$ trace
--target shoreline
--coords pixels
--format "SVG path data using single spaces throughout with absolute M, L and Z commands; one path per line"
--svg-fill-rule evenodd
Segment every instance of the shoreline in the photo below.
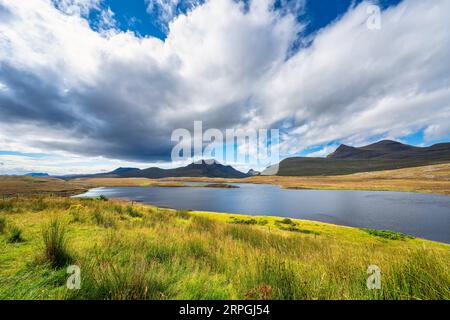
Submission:
M 130 198 L 116 198 L 112 197 L 107 199 L 114 201 L 120 201 L 127 202 L 132 204 L 136 203 L 141 205 L 153 207 L 163 210 L 182 211 L 187 211 L 195 214 L 198 213 L 216 217 L 225 216 L 228 218 L 219 220 L 226 220 L 236 216 L 247 219 L 262 219 L 267 218 L 271 220 L 284 219 L 288 219 L 302 223 L 308 222 L 312 223 L 329 225 L 337 227 L 348 228 L 360 230 L 369 229 L 380 231 L 387 231 L 387 232 L 400 234 L 424 241 L 429 241 L 450 246 L 450 242 L 440 241 L 422 237 L 406 233 L 399 231 L 391 230 L 387 228 L 379 228 L 359 226 L 353 226 L 349 225 L 310 219 L 305 219 L 288 216 L 282 216 L 274 214 L 270 215 L 265 214 L 257 215 L 224 211 L 216 211 L 200 210 L 185 208 L 178 208 L 167 206 L 162 207 L 154 203 L 141 200 L 134 200 Z M 88 196 L 84 197 L 81 194 L 70 197 L 76 199 L 84 198 L 89 199 L 95 199 L 97 196 Z M 386 192 L 387 191 L 371 191 L 372 192 Z M 325 190 L 317 190 L 320 191 L 327 191 Z M 364 191 L 362 190 L 354 190 L 357 191 Z

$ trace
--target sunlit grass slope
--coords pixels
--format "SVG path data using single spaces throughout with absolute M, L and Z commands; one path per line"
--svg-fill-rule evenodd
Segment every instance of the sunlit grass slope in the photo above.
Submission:
M 104 199 L 74 199 L 41 196 L 37 197 L 0 200 L 0 299 L 260 299 L 450 299 L 450 246 L 390 232 L 378 232 L 314 222 L 268 217 L 252 217 L 200 212 L 178 211 Z M 70 263 L 81 267 L 81 290 L 67 290 L 65 284 L 67 279 L 66 268 Z M 366 286 L 368 265 L 377 265 L 382 269 L 382 290 L 368 290 Z
M 56 194 L 66 196 L 81 193 L 87 191 L 87 189 L 84 185 L 79 183 L 75 184 L 70 181 L 66 181 L 61 179 L 46 177 L 11 176 L 0 176 L 0 197 L 4 198 L 5 197 L 17 196 L 35 194 Z

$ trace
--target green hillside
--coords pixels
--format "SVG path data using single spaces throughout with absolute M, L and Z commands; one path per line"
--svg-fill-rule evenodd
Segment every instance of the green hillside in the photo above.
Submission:
M 296 157 L 288 158 L 280 162 L 279 169 L 277 175 L 284 176 L 310 176 L 343 175 L 361 172 L 366 172 L 397 169 L 444 163 L 450 162 L 450 143 L 444 143 L 422 148 L 407 145 L 393 141 L 385 140 L 374 144 L 358 148 L 342 145 L 333 153 L 326 158 Z

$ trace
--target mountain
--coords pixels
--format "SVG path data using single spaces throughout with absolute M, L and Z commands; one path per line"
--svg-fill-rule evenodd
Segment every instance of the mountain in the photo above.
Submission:
M 417 147 L 390 140 L 383 140 L 376 143 L 361 147 L 351 147 L 344 145 L 339 146 L 335 151 L 326 158 L 333 159 L 371 159 L 406 160 L 416 160 L 431 161 L 450 160 L 450 143 L 442 143 L 433 145 L 429 147 Z
M 247 176 L 258 176 L 262 173 L 261 172 L 251 169 L 247 172 Z
M 139 170 L 130 171 L 120 174 L 121 177 L 140 177 L 153 178 L 176 177 L 211 177 L 234 178 L 243 178 L 247 176 L 246 174 L 239 171 L 230 166 L 225 166 L 214 160 L 201 160 L 201 161 L 192 163 L 186 166 L 172 169 L 163 169 L 155 167 Z
M 411 167 L 450 162 L 450 143 L 443 143 L 437 144 L 427 147 L 417 147 L 390 140 L 383 140 L 376 143 L 360 147 L 354 147 L 342 144 L 332 153 L 325 158 L 295 157 L 285 159 L 280 162 L 278 171 L 275 175 L 288 176 L 309 176 L 332 175 L 341 175 L 361 172 L 376 171 Z M 269 167 L 261 175 L 274 174 Z
M 120 167 L 109 173 L 107 174 L 116 175 L 125 175 L 131 172 L 139 171 L 141 169 L 137 168 Z
M 186 166 L 172 169 L 162 169 L 157 167 L 153 167 L 145 169 L 131 168 L 118 168 L 111 172 L 92 175 L 81 175 L 64 177 L 72 179 L 74 178 L 103 177 L 133 178 L 137 177 L 154 178 L 179 177 L 210 177 L 233 178 L 243 178 L 248 176 L 244 173 L 239 171 L 230 166 L 225 166 L 214 160 L 200 160 L 202 161 L 192 163 Z
M 335 151 L 326 158 L 341 159 L 373 159 L 377 158 L 394 159 L 404 159 L 414 157 L 429 156 L 433 150 L 438 150 L 439 145 L 436 145 L 424 148 L 407 145 L 402 143 L 390 140 L 383 140 L 376 143 L 357 148 L 344 145 L 339 146 Z M 450 142 L 448 145 L 447 151 L 450 151 Z
M 230 166 L 225 166 L 214 160 L 202 160 L 183 167 L 168 169 L 153 167 L 145 169 L 121 167 L 110 172 L 91 175 L 76 175 L 60 177 L 66 179 L 101 177 L 114 177 L 118 178 L 131 177 L 159 178 L 174 177 L 201 177 L 242 178 L 258 175 L 303 176 L 342 175 L 363 172 L 397 169 L 450 162 L 450 143 L 441 143 L 426 147 L 417 147 L 390 140 L 383 140 L 376 143 L 360 147 L 355 147 L 342 144 L 332 153 L 325 158 L 295 157 L 284 159 L 279 164 L 267 168 L 261 173 L 251 170 L 246 173 L 241 172 Z
M 379 154 L 378 152 L 371 150 L 362 150 L 355 147 L 353 147 L 342 144 L 331 154 L 327 156 L 327 158 L 338 159 L 367 159 L 369 158 L 378 156 Z

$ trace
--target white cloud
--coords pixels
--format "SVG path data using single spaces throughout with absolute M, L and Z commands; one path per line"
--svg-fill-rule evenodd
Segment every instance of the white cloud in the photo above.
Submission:
M 271 0 L 252 1 L 249 8 L 232 0 L 216 0 L 197 5 L 185 15 L 168 15 L 171 22 L 165 42 L 152 37 L 140 38 L 133 34 L 115 30 L 105 33 L 93 31 L 83 16 L 98 5 L 99 1 L 59 1 L 60 10 L 55 9 L 50 0 L 19 1 L 0 0 L 0 11 L 5 18 L 0 21 L 0 149 L 19 150 L 41 150 L 115 159 L 142 161 L 165 160 L 170 154 L 172 129 L 191 128 L 194 120 L 203 120 L 205 128 L 265 128 L 281 125 L 284 130 L 284 155 L 337 140 L 358 144 L 377 136 L 398 137 L 427 127 L 426 137 L 438 138 L 449 134 L 450 112 L 450 65 L 447 61 L 450 54 L 449 20 L 450 2 L 443 0 L 430 1 L 406 0 L 399 5 L 382 12 L 382 29 L 377 31 L 366 28 L 366 2 L 353 8 L 339 20 L 319 32 L 309 46 L 290 56 L 288 52 L 303 27 L 290 12 L 301 10 L 303 1 L 290 10 L 275 11 Z M 161 7 L 174 8 L 176 1 L 161 1 Z M 110 11 L 105 18 L 113 18 Z
M 424 134 L 424 140 L 428 142 L 429 141 L 438 140 L 442 138 L 443 137 L 450 135 L 450 114 L 447 114 L 441 121 L 437 121 L 435 124 L 430 125 L 425 129 Z
M 87 16 L 91 10 L 95 9 L 100 10 L 100 4 L 103 0 L 52 0 L 56 7 L 65 13 L 71 15 L 79 15 Z
M 309 157 L 325 157 L 335 151 L 339 145 L 335 144 L 331 145 L 329 145 L 324 147 L 317 151 L 311 152 L 306 155 Z
M 102 10 L 100 14 L 99 27 L 100 30 L 105 31 L 105 30 L 108 31 L 116 27 L 116 22 L 114 16 L 114 14 L 110 8 L 108 8 L 103 10 Z
M 341 20 L 321 31 L 314 40 L 312 45 L 294 56 L 278 70 L 276 75 L 267 83 L 265 94 L 260 100 L 269 108 L 263 109 L 265 119 L 276 119 L 295 114 L 296 126 L 307 124 L 309 129 L 288 142 L 288 146 L 294 145 L 298 148 L 340 140 L 357 143 L 376 135 L 387 135 L 397 137 L 408 131 L 418 130 L 436 122 L 449 121 L 448 113 L 450 109 L 450 65 L 447 61 L 450 54 L 450 39 L 447 32 L 450 26 L 445 14 L 450 8 L 450 3 L 445 1 L 427 2 L 412 0 L 403 2 L 397 7 L 382 12 L 382 29 L 377 31 L 365 28 L 365 4 L 360 5 L 346 14 Z
M 147 7 L 147 12 L 154 15 L 158 20 L 160 25 L 164 31 L 168 31 L 167 25 L 182 12 L 179 6 L 183 5 L 187 10 L 191 10 L 200 5 L 205 1 L 203 0 L 145 0 Z

